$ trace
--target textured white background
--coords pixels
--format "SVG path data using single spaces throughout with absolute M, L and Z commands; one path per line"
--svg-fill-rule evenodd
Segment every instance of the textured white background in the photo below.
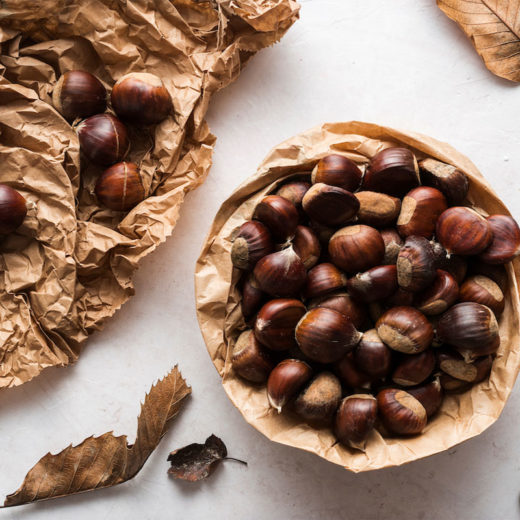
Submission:
M 519 517 L 520 469 L 520 391 L 514 391 L 499 421 L 482 435 L 447 452 L 402 467 L 355 475 L 307 453 L 272 443 L 247 424 L 228 400 L 202 341 L 194 311 L 193 269 L 205 236 L 218 207 L 238 184 L 253 173 L 268 150 L 286 138 L 322 122 L 356 119 L 419 131 L 450 143 L 474 161 L 518 218 L 520 213 L 518 168 L 520 164 L 519 128 L 520 93 L 517 86 L 490 75 L 459 29 L 438 10 L 433 0 L 308 0 L 302 2 L 301 18 L 279 44 L 256 55 L 235 84 L 216 96 L 208 118 L 218 139 L 213 167 L 207 182 L 187 199 L 175 235 L 145 260 L 135 280 L 137 294 L 109 323 L 103 332 L 92 336 L 76 366 L 49 370 L 30 384 L 0 393 L 0 495 L 16 490 L 28 469 L 48 450 L 55 452 L 90 435 L 113 431 L 133 438 L 140 401 L 151 384 L 177 362 L 193 389 L 193 396 L 139 475 L 133 481 L 111 489 L 0 512 L 0 519 L 150 519 L 341 519 L 511 519 Z M 249 461 L 247 468 L 232 462 L 225 463 L 208 481 L 196 485 L 167 478 L 167 452 L 190 442 L 202 442 L 212 432 L 224 438 L 231 455 Z

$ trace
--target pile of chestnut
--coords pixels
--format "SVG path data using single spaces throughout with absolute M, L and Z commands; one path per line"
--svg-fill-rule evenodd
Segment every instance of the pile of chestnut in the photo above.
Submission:
M 497 318 L 504 309 L 507 274 L 503 266 L 520 254 L 520 228 L 510 216 L 498 215 L 485 216 L 465 204 L 469 186 L 467 175 L 453 166 L 428 158 L 418 163 L 412 151 L 395 146 L 379 151 L 363 171 L 356 163 L 341 155 L 324 156 L 310 174 L 292 179 L 257 204 L 252 218 L 234 231 L 231 255 L 233 265 L 241 271 L 242 312 L 249 327 L 238 336 L 231 355 L 233 371 L 253 384 L 267 383 L 268 402 L 279 412 L 286 407 L 313 426 L 331 425 L 337 439 L 346 446 L 362 447 L 374 427 L 384 435 L 418 435 L 440 407 L 445 392 L 462 392 L 488 377 L 500 340 Z

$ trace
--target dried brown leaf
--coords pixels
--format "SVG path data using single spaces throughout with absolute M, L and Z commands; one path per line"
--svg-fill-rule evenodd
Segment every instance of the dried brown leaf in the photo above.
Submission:
M 520 78 L 520 2 L 508 0 L 437 0 L 437 4 L 442 11 L 459 25 L 470 39 L 489 70 L 496 75 L 509 80 L 519 82 Z
M 177 415 L 185 398 L 192 392 L 175 365 L 168 375 L 154 385 L 146 396 L 139 415 L 136 439 L 134 444 L 128 445 L 126 436 L 115 436 L 110 432 L 97 437 L 89 437 L 77 446 L 70 446 L 55 455 L 48 453 L 29 471 L 21 487 L 14 493 L 6 497 L 4 507 L 26 504 L 32 502 L 65 496 L 120 484 L 134 477 L 140 470 L 167 430 L 169 421 Z

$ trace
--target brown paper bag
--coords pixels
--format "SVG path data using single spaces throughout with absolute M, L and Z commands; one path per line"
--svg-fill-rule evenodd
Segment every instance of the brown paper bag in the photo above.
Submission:
M 365 452 L 335 444 L 336 440 L 329 429 L 313 429 L 293 415 L 279 414 L 268 405 L 265 387 L 253 387 L 236 376 L 231 369 L 230 356 L 234 342 L 240 331 L 246 328 L 240 309 L 240 296 L 236 285 L 240 275 L 232 266 L 230 256 L 232 231 L 251 217 L 255 206 L 262 197 L 296 172 L 311 171 L 319 158 L 329 153 L 340 153 L 361 164 L 366 164 L 377 151 L 390 146 L 404 146 L 410 148 L 419 159 L 430 157 L 452 164 L 466 172 L 470 178 L 469 202 L 489 213 L 510 213 L 473 164 L 449 145 L 423 135 L 360 122 L 323 124 L 291 138 L 274 148 L 259 167 L 257 173 L 240 186 L 220 208 L 212 225 L 196 267 L 195 279 L 198 320 L 211 358 L 223 380 L 224 390 L 248 422 L 272 440 L 312 452 L 351 471 L 358 472 L 403 464 L 447 449 L 482 432 L 498 418 L 512 389 L 520 367 L 518 282 L 520 262 L 507 266 L 509 279 L 505 310 L 500 319 L 501 344 L 489 379 L 460 395 L 447 395 L 439 412 L 429 424 L 423 434 L 412 438 L 384 438 L 375 430 L 369 439 Z
M 173 231 L 186 193 L 200 185 L 208 174 L 215 140 L 204 118 L 211 95 L 237 78 L 242 67 L 256 51 L 279 40 L 298 16 L 298 6 L 293 0 L 214 0 L 210 1 L 170 0 L 85 0 L 77 3 L 64 0 L 6 0 L 0 3 L 0 181 L 18 189 L 28 199 L 28 216 L 18 232 L 0 240 L 0 388 L 22 384 L 39 374 L 45 367 L 68 364 L 77 358 L 81 343 L 133 294 L 132 276 L 140 259 L 155 249 Z M 127 214 L 100 208 L 92 191 L 100 170 L 80 161 L 78 139 L 73 129 L 50 105 L 52 87 L 61 73 L 74 69 L 86 69 L 99 77 L 108 89 L 120 76 L 133 71 L 153 72 L 162 78 L 173 97 L 175 114 L 154 128 L 131 128 L 132 151 L 128 159 L 139 164 L 149 197 Z

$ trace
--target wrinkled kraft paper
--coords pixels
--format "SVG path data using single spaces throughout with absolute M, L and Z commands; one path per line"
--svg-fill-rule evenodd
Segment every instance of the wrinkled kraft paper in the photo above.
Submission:
M 279 40 L 298 16 L 298 5 L 291 0 L 218 0 L 196 2 L 189 0 L 85 0 L 77 3 L 69 0 L 5 0 L 0 3 L 0 181 L 18 189 L 28 199 L 28 217 L 17 233 L 3 238 L 0 245 L 0 387 L 16 386 L 33 378 L 48 366 L 65 365 L 77 359 L 81 343 L 123 304 L 133 293 L 132 276 L 141 260 L 173 231 L 186 193 L 200 185 L 208 174 L 215 139 L 204 119 L 211 95 L 237 78 L 244 64 L 257 51 Z M 131 71 L 153 72 L 162 78 L 173 97 L 175 114 L 154 128 L 132 128 L 130 160 L 139 163 L 149 197 L 126 215 L 98 207 L 92 190 L 100 170 L 82 162 L 75 130 L 50 106 L 52 88 L 60 74 L 71 69 L 86 69 L 101 78 L 108 90 L 119 77 Z
M 265 388 L 250 386 L 235 375 L 231 369 L 230 356 L 234 342 L 240 331 L 246 328 L 240 309 L 240 295 L 237 289 L 239 274 L 232 266 L 230 258 L 231 236 L 234 229 L 250 218 L 258 201 L 282 182 L 299 172 L 310 172 L 320 157 L 332 152 L 342 154 L 361 164 L 366 164 L 377 151 L 390 146 L 404 146 L 410 148 L 419 158 L 432 157 L 460 168 L 470 176 L 469 202 L 489 213 L 510 213 L 471 161 L 446 144 L 423 135 L 360 122 L 327 124 L 311 129 L 284 142 L 272 150 L 254 175 L 239 187 L 221 207 L 214 220 L 196 267 L 195 281 L 198 318 L 208 351 L 222 379 L 226 393 L 248 422 L 272 440 L 312 452 L 353 472 L 365 471 L 403 464 L 447 449 L 482 432 L 498 418 L 512 389 L 520 367 L 518 281 L 520 273 L 520 261 L 508 266 L 509 283 L 505 310 L 500 319 L 501 345 L 494 363 L 490 378 L 462 394 L 446 396 L 440 411 L 428 425 L 423 435 L 410 438 L 384 438 L 375 430 L 369 439 L 365 452 L 338 445 L 329 429 L 314 429 L 289 413 L 279 414 L 268 405 Z

